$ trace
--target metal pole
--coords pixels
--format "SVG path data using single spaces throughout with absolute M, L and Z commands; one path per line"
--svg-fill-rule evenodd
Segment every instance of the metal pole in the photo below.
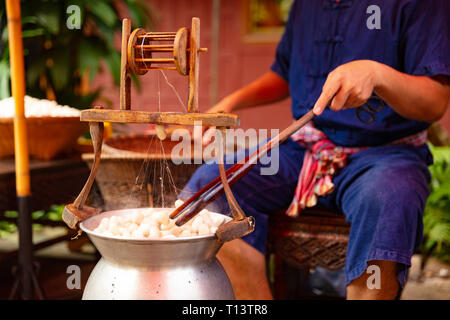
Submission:
M 14 130 L 15 156 L 16 189 L 19 213 L 18 223 L 19 233 L 19 247 L 18 268 L 20 284 L 21 297 L 24 299 L 33 299 L 33 272 L 32 235 L 30 204 L 30 185 L 29 162 L 26 121 L 24 109 L 25 82 L 24 67 L 23 49 L 21 25 L 20 0 L 6 0 L 10 55 L 11 77 L 11 84 L 15 105 Z

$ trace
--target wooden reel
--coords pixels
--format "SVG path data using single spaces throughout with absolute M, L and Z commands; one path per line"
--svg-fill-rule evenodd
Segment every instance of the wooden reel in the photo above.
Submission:
M 131 33 L 131 25 L 128 19 L 123 20 L 122 34 L 121 61 L 120 104 L 120 110 L 106 110 L 97 108 L 81 111 L 80 121 L 99 122 L 145 123 L 164 124 L 194 125 L 196 121 L 206 126 L 234 127 L 239 125 L 239 119 L 236 115 L 223 113 L 217 114 L 199 113 L 198 108 L 199 56 L 199 52 L 206 52 L 207 48 L 200 48 L 200 19 L 193 17 L 191 29 L 181 28 L 176 32 L 147 32 L 141 28 L 136 29 Z M 186 113 L 180 112 L 165 112 L 131 111 L 131 72 L 140 76 L 144 75 L 150 70 L 176 70 L 181 75 L 189 77 L 189 93 Z

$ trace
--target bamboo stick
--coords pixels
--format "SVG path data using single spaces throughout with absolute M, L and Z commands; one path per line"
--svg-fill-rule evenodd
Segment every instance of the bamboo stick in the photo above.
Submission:
M 18 196 L 30 196 L 30 190 L 29 157 L 28 149 L 27 130 L 24 106 L 25 84 L 24 65 L 21 23 L 20 2 L 17 0 L 7 0 L 8 29 L 10 53 L 11 79 L 12 94 L 14 98 L 15 106 L 14 129 L 15 157 L 16 181 L 16 190 Z

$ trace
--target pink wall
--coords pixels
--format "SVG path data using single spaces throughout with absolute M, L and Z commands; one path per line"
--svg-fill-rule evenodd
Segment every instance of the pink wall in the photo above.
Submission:
M 244 41 L 245 29 L 245 0 L 222 0 L 220 10 L 220 21 L 218 83 L 218 99 L 223 97 L 253 80 L 268 70 L 273 60 L 276 46 L 276 42 L 262 43 L 248 42 Z M 211 74 L 212 0 L 167 1 L 149 0 L 153 8 L 158 21 L 155 31 L 176 31 L 179 27 L 190 26 L 192 17 L 196 16 L 201 19 L 201 46 L 210 48 L 208 53 L 201 53 L 200 83 L 199 96 L 199 107 L 202 112 L 210 107 Z M 182 111 L 183 109 L 172 90 L 166 83 L 159 71 L 152 71 L 140 77 L 142 89 L 139 93 L 133 87 L 132 94 L 132 108 L 136 110 L 158 110 L 157 84 L 159 75 L 161 91 L 161 111 Z M 243 128 L 284 128 L 292 121 L 290 110 L 290 99 L 279 103 L 267 106 L 254 110 L 246 110 L 237 112 L 241 117 L 241 123 Z M 112 101 L 114 108 L 118 108 L 119 100 L 119 89 L 113 85 L 109 74 L 103 74 L 96 79 L 96 85 L 101 84 L 104 88 L 103 95 Z M 169 80 L 177 89 L 185 105 L 187 98 L 187 77 L 180 76 L 176 71 L 164 71 Z M 450 109 L 440 122 L 450 131 Z M 118 47 L 120 47 L 120 37 L 118 36 Z

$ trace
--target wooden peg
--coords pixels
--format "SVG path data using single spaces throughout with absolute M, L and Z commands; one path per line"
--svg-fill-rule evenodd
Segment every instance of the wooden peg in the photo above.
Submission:
M 190 68 L 189 73 L 189 87 L 188 112 L 195 113 L 193 112 L 198 112 L 198 91 L 199 69 L 199 55 L 198 48 L 200 48 L 200 19 L 195 16 L 192 20 L 192 25 L 190 33 L 190 55 L 189 64 Z
M 120 109 L 125 110 L 129 110 L 131 105 L 131 80 L 129 72 L 129 69 L 127 61 L 128 40 L 131 30 L 131 25 L 129 19 L 123 19 L 122 31 L 121 58 L 121 66 L 120 89 Z

